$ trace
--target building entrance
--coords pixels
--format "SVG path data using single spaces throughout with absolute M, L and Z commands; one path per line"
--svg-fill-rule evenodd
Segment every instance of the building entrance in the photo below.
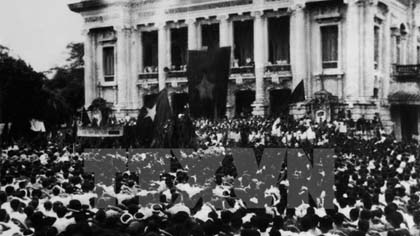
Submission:
M 185 107 L 188 103 L 188 94 L 186 93 L 175 93 L 173 94 L 172 95 L 172 105 L 173 113 L 176 114 L 184 113 L 185 111 Z
M 400 106 L 401 127 L 401 131 L 402 139 L 405 140 L 411 139 L 414 135 L 418 135 L 418 113 L 420 106 L 405 105 Z
M 237 91 L 235 95 L 235 115 L 238 116 L 247 116 L 252 114 L 252 104 L 255 100 L 255 91 L 249 90 L 245 90 L 243 91 Z
M 270 91 L 270 115 L 273 116 L 278 116 L 287 115 L 289 112 L 289 107 L 291 95 L 291 90 L 289 89 L 276 89 Z

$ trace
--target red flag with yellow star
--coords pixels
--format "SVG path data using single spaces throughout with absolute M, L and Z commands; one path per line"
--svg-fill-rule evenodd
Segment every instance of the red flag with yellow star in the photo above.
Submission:
M 197 117 L 216 118 L 224 118 L 226 111 L 227 92 L 230 66 L 230 57 L 231 51 L 230 47 L 223 47 L 208 51 L 189 51 L 188 58 L 187 74 L 189 89 L 189 105 L 191 116 L 197 118 Z

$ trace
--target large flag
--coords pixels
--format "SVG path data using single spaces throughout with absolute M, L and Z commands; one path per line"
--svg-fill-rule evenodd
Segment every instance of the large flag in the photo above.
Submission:
M 167 89 L 163 89 L 157 96 L 155 101 L 152 107 L 146 107 L 142 110 L 146 109 L 146 113 L 140 122 L 144 122 L 145 125 L 148 117 L 153 121 L 148 125 L 153 125 L 153 128 L 149 127 L 153 130 L 153 147 L 162 147 L 166 146 L 166 142 L 171 140 L 173 131 L 172 113 L 172 109 L 169 102 L 168 93 Z
M 168 97 L 168 93 L 167 89 L 162 89 L 164 90 L 160 91 L 156 99 L 156 102 L 153 108 L 155 113 L 154 122 L 155 126 L 155 130 L 159 130 L 166 122 L 172 118 L 172 110 Z
M 231 49 L 230 47 L 223 47 L 208 51 L 196 51 L 198 50 L 189 51 L 188 58 L 187 74 L 189 89 L 189 105 L 191 116 L 196 118 L 199 117 L 206 117 L 211 119 L 216 118 L 224 118 L 226 111 L 227 90 L 229 77 Z
M 292 93 L 291 98 L 292 96 L 291 102 L 294 103 L 300 102 L 305 100 L 304 82 L 302 79 L 301 81 L 295 88 Z

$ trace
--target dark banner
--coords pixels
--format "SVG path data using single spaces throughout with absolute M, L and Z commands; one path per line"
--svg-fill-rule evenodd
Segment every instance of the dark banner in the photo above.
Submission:
M 191 116 L 195 118 L 202 117 L 213 119 L 216 118 L 224 118 L 226 111 L 226 107 L 227 91 L 230 67 L 230 59 L 231 51 L 230 47 L 224 47 L 222 48 L 218 48 L 211 51 L 189 51 L 188 60 L 187 72 L 189 88 L 189 104 Z

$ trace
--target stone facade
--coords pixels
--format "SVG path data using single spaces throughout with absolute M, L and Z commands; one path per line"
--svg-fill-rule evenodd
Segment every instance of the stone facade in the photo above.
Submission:
M 147 95 L 152 95 L 166 87 L 172 95 L 187 93 L 187 79 L 185 75 L 185 66 L 173 67 L 174 53 L 203 48 L 205 41 L 214 38 L 202 29 L 209 25 L 213 27 L 219 46 L 233 46 L 232 62 L 241 61 L 245 55 L 251 55 L 252 65 L 232 65 L 228 93 L 227 116 L 231 117 L 251 106 L 253 115 L 269 115 L 277 112 L 276 107 L 284 105 L 293 89 L 304 79 L 306 101 L 290 105 L 290 112 L 296 116 L 307 115 L 310 102 L 314 100 L 318 91 L 326 91 L 335 98 L 339 108 L 346 113 L 350 111 L 355 119 L 363 115 L 371 119 L 377 112 L 386 125 L 394 128 L 398 138 L 405 135 L 418 134 L 419 124 L 404 127 L 404 116 L 420 111 L 419 65 L 420 41 L 419 35 L 420 13 L 417 0 L 113 0 L 87 0 L 69 5 L 71 10 L 81 14 L 85 22 L 85 104 L 89 105 L 94 98 L 101 97 L 113 103 L 116 110 L 135 113 L 146 101 Z M 252 40 L 236 32 L 241 27 L 250 31 Z M 175 43 L 174 36 L 182 38 L 186 33 L 187 46 Z M 240 97 L 249 94 L 253 99 L 246 104 L 239 104 Z M 243 44 L 253 48 L 238 50 Z M 410 133 L 402 129 L 418 129 Z M 420 118 L 415 120 L 409 123 L 420 123 Z M 170 72 L 165 72 L 164 68 L 170 68 Z M 287 52 L 281 49 L 287 46 Z

